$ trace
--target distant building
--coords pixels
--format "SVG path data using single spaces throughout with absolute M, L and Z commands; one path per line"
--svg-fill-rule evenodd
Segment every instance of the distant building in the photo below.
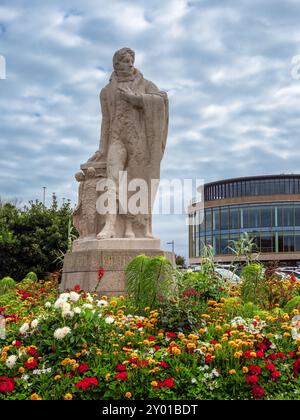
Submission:
M 260 261 L 277 261 L 289 265 L 295 265 L 300 263 L 300 175 L 277 175 L 271 176 L 248 177 L 224 180 L 204 185 L 204 221 L 200 224 L 202 217 L 194 202 L 189 208 L 190 225 L 189 230 L 189 251 L 190 263 L 199 263 L 203 254 L 203 246 L 212 245 L 214 249 L 216 262 L 228 263 L 233 260 L 232 252 L 229 248 L 234 240 L 238 240 L 243 232 L 247 232 L 251 238 L 254 238 L 257 250 L 260 254 Z

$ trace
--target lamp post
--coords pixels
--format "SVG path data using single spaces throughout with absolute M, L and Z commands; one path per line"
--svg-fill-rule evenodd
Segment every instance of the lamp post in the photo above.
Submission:
M 43 187 L 43 206 L 45 206 L 45 201 L 46 191 L 46 187 Z
M 175 251 L 175 241 L 173 240 L 169 242 L 167 242 L 167 245 L 172 245 L 172 252 L 174 255 Z

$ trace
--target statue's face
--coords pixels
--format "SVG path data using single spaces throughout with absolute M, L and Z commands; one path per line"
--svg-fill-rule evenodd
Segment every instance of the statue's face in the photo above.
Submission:
M 124 74 L 132 75 L 134 68 L 134 60 L 132 56 L 128 53 L 127 53 L 123 55 L 119 61 L 118 64 L 117 68 L 118 72 L 122 72 Z

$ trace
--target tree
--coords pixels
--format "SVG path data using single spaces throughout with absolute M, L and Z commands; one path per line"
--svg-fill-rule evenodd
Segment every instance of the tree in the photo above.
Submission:
M 185 258 L 183 256 L 177 255 L 175 257 L 176 264 L 177 266 L 181 266 L 184 267 L 186 265 L 185 260 Z
M 31 201 L 27 207 L 19 208 L 15 203 L 1 203 L 0 208 L 0 278 L 9 276 L 19 281 L 30 271 L 36 272 L 39 276 L 43 276 L 47 273 L 59 269 L 59 262 L 56 261 L 58 251 L 66 253 L 70 246 L 70 222 L 72 215 L 72 209 L 69 201 L 65 203 L 59 208 L 56 197 L 53 193 L 52 205 L 49 208 L 45 207 L 40 201 Z

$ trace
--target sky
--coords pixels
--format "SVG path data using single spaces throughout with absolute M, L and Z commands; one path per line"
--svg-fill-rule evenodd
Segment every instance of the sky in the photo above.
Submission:
M 233 177 L 285 173 L 299 173 L 300 95 L 300 0 L 109 0 L 0 0 L 0 53 L 6 60 L 6 80 L 0 80 L 0 197 L 5 198 L 19 198 L 24 204 L 29 200 L 42 199 L 42 187 L 47 186 L 47 202 L 55 191 L 60 201 L 69 198 L 74 205 L 77 199 L 77 186 L 73 175 L 98 147 L 101 119 L 99 103 L 99 92 L 107 83 L 112 70 L 112 55 L 117 49 L 127 46 L 136 51 L 136 66 L 146 78 L 168 93 L 170 104 L 170 121 L 167 147 L 162 166 L 162 179 L 203 179 L 207 182 Z M 163 249 L 170 250 L 167 242 L 175 240 L 175 252 L 188 256 L 188 231 L 184 215 L 158 216 L 154 217 L 154 233 L 161 238 Z

